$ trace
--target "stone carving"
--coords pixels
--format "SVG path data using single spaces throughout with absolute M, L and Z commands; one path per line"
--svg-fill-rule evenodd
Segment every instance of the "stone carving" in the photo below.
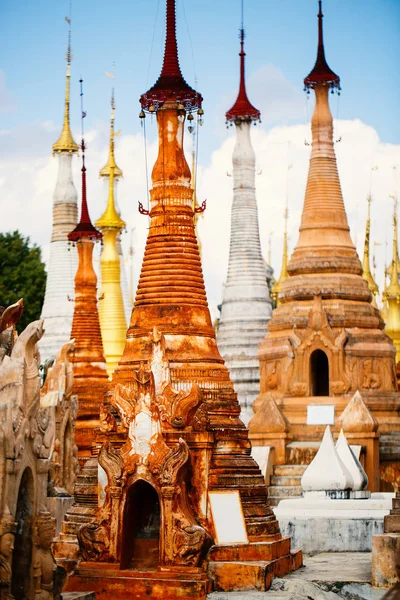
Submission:
M 55 533 L 55 523 L 49 513 L 42 512 L 38 515 L 35 525 L 35 547 L 33 553 L 33 578 L 34 584 L 35 600 L 60 600 L 60 596 L 66 577 L 66 571 L 61 567 L 57 566 L 51 550 L 51 546 Z
M 99 463 L 106 473 L 108 483 L 105 489 L 106 499 L 103 506 L 97 512 L 94 520 L 79 530 L 78 539 L 83 559 L 90 561 L 116 562 L 121 559 L 121 544 L 117 541 L 123 539 L 123 507 L 130 489 L 139 480 L 146 480 L 157 492 L 163 516 L 164 527 L 160 534 L 163 538 L 161 564 L 199 565 L 211 542 L 210 536 L 195 520 L 191 511 L 184 476 L 190 464 L 190 449 L 182 437 L 171 447 L 166 444 L 162 433 L 161 422 L 165 420 L 170 427 L 183 428 L 197 415 L 197 423 L 207 420 L 207 412 L 198 413 L 201 407 L 201 394 L 197 386 L 193 386 L 189 392 L 175 392 L 169 382 L 163 386 L 163 394 L 157 397 L 154 373 L 142 363 L 133 375 L 130 385 L 117 384 L 110 399 L 110 406 L 116 408 L 127 433 L 125 444 L 118 449 L 108 439 L 103 443 L 98 457 Z M 107 416 L 108 407 L 104 404 L 102 422 L 107 424 L 111 421 Z M 110 430 L 103 426 L 103 431 L 106 435 Z
M 53 409 L 55 413 L 55 440 L 50 469 L 51 485 L 51 495 L 57 495 L 55 488 L 60 488 L 72 495 L 78 468 L 77 456 L 77 448 L 75 442 L 75 426 L 78 409 L 78 401 L 76 396 L 72 394 L 73 388 L 73 370 L 70 358 L 74 348 L 73 340 L 63 346 L 59 352 L 53 365 L 48 370 L 46 378 L 41 390 L 41 397 L 40 402 L 43 414 Z
M 40 407 L 40 376 L 39 369 L 40 359 L 37 344 L 43 334 L 43 321 L 37 321 L 30 324 L 16 339 L 10 352 L 3 353 L 0 363 L 0 512 L 2 516 L 2 536 L 0 565 L 1 575 L 0 598 L 12 599 L 13 589 L 18 596 L 30 598 L 31 583 L 32 547 L 32 525 L 36 515 L 35 511 L 37 506 L 45 506 L 48 478 L 51 456 L 55 443 L 55 408 L 52 406 Z M 11 533 L 15 533 L 15 550 L 12 565 L 9 561 L 13 543 Z M 55 598 L 58 596 L 43 596 L 39 598 Z
M 362 387 L 366 389 L 377 389 L 381 387 L 381 379 L 379 374 L 373 372 L 373 359 L 365 359 L 362 364 Z
M 12 574 L 11 567 L 11 560 L 14 547 L 14 541 L 17 525 L 10 513 L 7 506 L 0 524 L 1 529 L 0 546 L 0 600 L 13 600 L 13 597 L 11 593 L 11 578 Z

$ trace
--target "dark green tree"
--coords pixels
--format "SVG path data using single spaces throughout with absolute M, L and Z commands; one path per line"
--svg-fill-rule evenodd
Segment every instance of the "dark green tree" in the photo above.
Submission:
M 45 266 L 41 259 L 41 249 L 35 244 L 31 245 L 29 237 L 24 237 L 17 231 L 0 234 L 0 305 L 7 307 L 22 297 L 24 301 L 24 311 L 17 328 L 20 333 L 30 322 L 39 319 L 44 298 L 46 279 Z

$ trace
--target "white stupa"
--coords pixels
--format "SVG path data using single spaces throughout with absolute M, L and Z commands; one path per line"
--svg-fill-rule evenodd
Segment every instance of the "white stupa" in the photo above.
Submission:
M 253 122 L 260 120 L 260 113 L 248 100 L 245 85 L 245 71 L 244 30 L 241 29 L 240 74 L 240 85 L 238 97 L 234 105 L 226 114 L 227 122 L 235 123 L 236 135 L 236 142 L 233 155 L 233 199 L 231 215 L 231 232 L 228 271 L 221 308 L 221 315 L 217 336 L 217 344 L 230 372 L 242 411 L 241 418 L 247 424 L 253 414 L 252 405 L 259 392 L 260 373 L 257 355 L 258 345 L 264 337 L 272 311 L 267 280 L 267 270 L 261 252 L 257 205 L 255 191 L 255 156 L 250 137 L 250 128 Z

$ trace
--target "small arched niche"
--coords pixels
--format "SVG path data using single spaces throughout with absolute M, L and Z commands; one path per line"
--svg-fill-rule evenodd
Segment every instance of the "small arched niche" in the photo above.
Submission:
M 320 349 L 313 351 L 310 357 L 310 388 L 312 396 L 329 396 L 329 363 L 327 355 Z
M 121 561 L 121 569 L 146 570 L 156 570 L 159 564 L 160 554 L 159 550 L 160 528 L 160 504 L 158 494 L 152 485 L 143 480 L 138 480 L 129 489 L 126 500 L 123 519 L 123 527 Z
M 12 575 L 11 590 L 15 600 L 24 600 L 31 597 L 31 568 L 32 558 L 33 536 L 34 500 L 34 484 L 32 472 L 30 468 L 26 467 L 22 476 L 18 492 L 17 504 L 15 517 L 17 524 L 17 529 L 15 537 L 12 564 Z

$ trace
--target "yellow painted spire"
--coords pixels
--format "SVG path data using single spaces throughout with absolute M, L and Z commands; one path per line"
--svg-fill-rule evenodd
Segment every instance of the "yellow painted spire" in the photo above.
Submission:
M 101 270 L 101 287 L 99 307 L 99 314 L 107 372 L 110 377 L 118 364 L 125 346 L 127 325 L 126 321 L 121 284 L 121 272 L 120 259 L 117 246 L 117 240 L 125 223 L 115 209 L 114 194 L 114 166 L 111 166 L 110 173 L 108 202 L 104 214 L 96 221 L 96 225 L 101 231 L 103 235 L 103 246 L 100 260 Z
M 102 177 L 109 177 L 111 174 L 111 168 L 114 167 L 114 178 L 117 179 L 123 176 L 123 171 L 116 165 L 114 150 L 115 146 L 114 139 L 117 134 L 114 131 L 115 109 L 115 104 L 114 91 L 112 91 L 111 102 L 110 134 L 109 147 L 109 154 L 107 162 L 105 166 L 100 170 L 99 175 Z
M 375 281 L 370 268 L 370 206 L 372 201 L 372 197 L 370 195 L 367 197 L 368 207 L 364 247 L 363 262 L 362 260 L 363 271 L 362 276 L 367 282 L 373 298 L 372 303 L 376 308 L 376 295 L 378 294 L 379 290 L 378 286 Z
M 287 225 L 289 213 L 288 212 L 288 208 L 286 208 L 284 215 L 285 223 L 285 227 L 283 237 L 283 249 L 282 264 L 280 276 L 278 280 L 274 285 L 272 289 L 272 296 L 275 301 L 278 307 L 280 303 L 279 298 L 279 293 L 281 290 L 281 286 L 283 282 L 287 279 L 289 275 L 287 270 L 288 262 L 287 232 Z
M 99 306 L 99 314 L 107 372 L 110 377 L 118 364 L 124 350 L 126 338 L 127 325 L 126 321 L 121 284 L 121 264 L 118 248 L 120 232 L 126 225 L 115 207 L 115 178 L 122 176 L 122 172 L 116 165 L 114 153 L 114 123 L 115 111 L 114 92 L 112 91 L 111 106 L 110 146 L 108 162 L 100 172 L 100 176 L 109 177 L 109 188 L 107 205 L 103 214 L 96 222 L 96 226 L 103 232 L 103 246 L 100 260 L 101 270 L 101 292 Z
M 115 167 L 111 166 L 110 170 L 109 183 L 109 189 L 108 200 L 106 208 L 102 216 L 96 221 L 95 226 L 101 229 L 106 227 L 109 228 L 114 228 L 119 231 L 124 228 L 126 224 L 121 218 L 117 211 L 115 206 L 114 185 L 115 173 L 114 175 Z
M 396 349 L 396 362 L 399 362 L 400 358 L 400 289 L 398 263 L 398 245 L 397 222 L 397 201 L 395 200 L 394 205 L 393 226 L 394 230 L 393 235 L 393 256 L 392 269 L 390 283 L 384 290 L 383 298 L 387 303 L 387 317 L 385 330 L 386 332 L 392 340 Z
M 52 149 L 54 153 L 68 152 L 69 153 L 78 153 L 79 148 L 72 136 L 70 128 L 70 67 L 72 58 L 71 47 L 71 29 L 70 27 L 69 32 L 68 44 L 66 56 L 67 63 L 66 80 L 66 86 L 65 101 L 63 127 L 61 134 L 56 143 L 54 143 Z M 71 24 L 70 19 L 66 18 L 69 25 Z

